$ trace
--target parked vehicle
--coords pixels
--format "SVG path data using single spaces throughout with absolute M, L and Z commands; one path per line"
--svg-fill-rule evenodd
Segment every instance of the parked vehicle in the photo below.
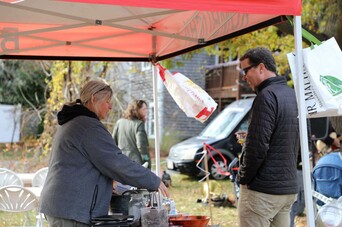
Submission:
M 203 143 L 209 144 L 217 150 L 221 152 L 227 161 L 226 165 L 221 157 L 218 153 L 214 152 L 213 153 L 215 159 L 222 170 L 226 171 L 229 164 L 241 151 L 241 145 L 237 143 L 235 135 L 236 131 L 247 131 L 248 125 L 248 118 L 254 98 L 248 98 L 235 101 L 229 105 L 216 117 L 208 124 L 198 136 L 193 137 L 174 145 L 170 149 L 167 159 L 167 166 L 169 170 L 174 170 L 186 175 L 200 176 L 206 174 L 195 166 L 201 160 L 203 149 Z M 208 165 L 211 177 L 220 180 L 226 178 L 226 176 L 221 174 L 211 158 L 208 154 Z M 204 161 L 199 166 L 204 169 Z

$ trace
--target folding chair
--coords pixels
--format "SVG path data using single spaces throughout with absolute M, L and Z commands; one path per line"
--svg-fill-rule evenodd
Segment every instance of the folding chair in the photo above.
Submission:
M 32 187 L 43 187 L 45 182 L 46 177 L 48 172 L 48 167 L 44 167 L 44 168 L 38 170 L 34 175 L 32 181 Z
M 0 211 L 10 212 L 17 213 L 21 213 L 26 212 L 26 218 L 24 222 L 23 226 L 26 226 L 27 221 L 31 227 L 32 226 L 30 218 L 30 211 L 35 210 L 39 216 L 39 218 L 36 218 L 36 226 L 42 226 L 42 220 L 43 220 L 42 216 L 38 211 L 39 203 L 38 199 L 34 193 L 27 189 L 21 186 L 10 185 L 6 186 L 0 188 Z
M 0 187 L 10 185 L 24 186 L 22 181 L 18 175 L 14 172 L 8 169 L 4 168 L 0 168 Z
M 32 179 L 32 187 L 43 187 L 45 182 L 48 171 L 48 167 L 44 167 L 35 172 L 35 173 Z M 37 220 L 38 219 L 40 218 L 41 226 L 44 226 L 45 224 L 44 219 L 41 218 L 41 216 L 37 216 Z

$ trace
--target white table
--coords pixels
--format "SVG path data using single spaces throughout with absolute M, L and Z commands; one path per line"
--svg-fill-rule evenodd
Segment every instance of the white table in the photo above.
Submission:
M 34 195 L 35 194 L 39 200 L 41 194 L 42 188 L 43 187 L 25 187 L 25 189 L 27 189 L 31 191 L 31 193 L 32 191 Z
M 23 182 L 24 186 L 26 186 L 31 187 L 32 185 L 32 181 L 34 174 L 35 173 L 17 173 L 17 174 Z

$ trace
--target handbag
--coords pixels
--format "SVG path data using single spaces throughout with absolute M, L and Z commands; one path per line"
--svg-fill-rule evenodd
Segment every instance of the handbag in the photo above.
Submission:
M 162 67 L 159 63 L 154 64 L 159 70 L 159 74 L 165 86 L 170 94 L 177 104 L 185 113 L 187 117 L 191 117 L 196 119 L 203 123 L 208 119 L 215 110 L 218 104 L 200 87 L 193 82 L 188 78 L 179 72 L 172 74 L 166 69 Z
M 303 63 L 304 85 L 304 95 L 307 114 L 308 118 L 324 117 L 337 116 L 342 115 L 342 68 L 340 67 L 342 60 L 342 53 L 334 37 L 328 40 L 323 42 L 319 45 L 314 45 L 311 47 L 303 49 Z M 289 53 L 287 56 L 289 62 L 295 85 L 296 86 L 297 77 L 296 72 L 295 57 L 293 53 Z

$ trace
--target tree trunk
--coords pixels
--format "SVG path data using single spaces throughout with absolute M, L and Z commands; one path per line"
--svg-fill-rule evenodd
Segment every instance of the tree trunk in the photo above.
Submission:
M 332 3 L 330 4 L 335 5 L 336 9 L 333 9 L 334 14 L 333 12 L 332 14 L 328 19 L 326 25 L 323 29 L 323 33 L 330 37 L 335 37 L 336 40 L 340 47 L 341 45 L 342 47 L 342 14 L 340 13 L 342 9 L 342 2 L 339 0 L 334 0 L 330 2 Z
M 324 30 L 324 33 L 330 37 L 335 37 L 336 40 L 340 47 L 341 49 L 342 45 L 342 14 L 340 13 L 342 9 L 342 1 L 338 0 L 333 0 L 336 4 L 337 9 L 335 10 L 335 14 L 328 18 L 327 25 Z M 339 135 L 342 131 L 342 117 L 340 116 L 338 117 L 333 117 L 329 118 L 331 122 L 337 133 Z

